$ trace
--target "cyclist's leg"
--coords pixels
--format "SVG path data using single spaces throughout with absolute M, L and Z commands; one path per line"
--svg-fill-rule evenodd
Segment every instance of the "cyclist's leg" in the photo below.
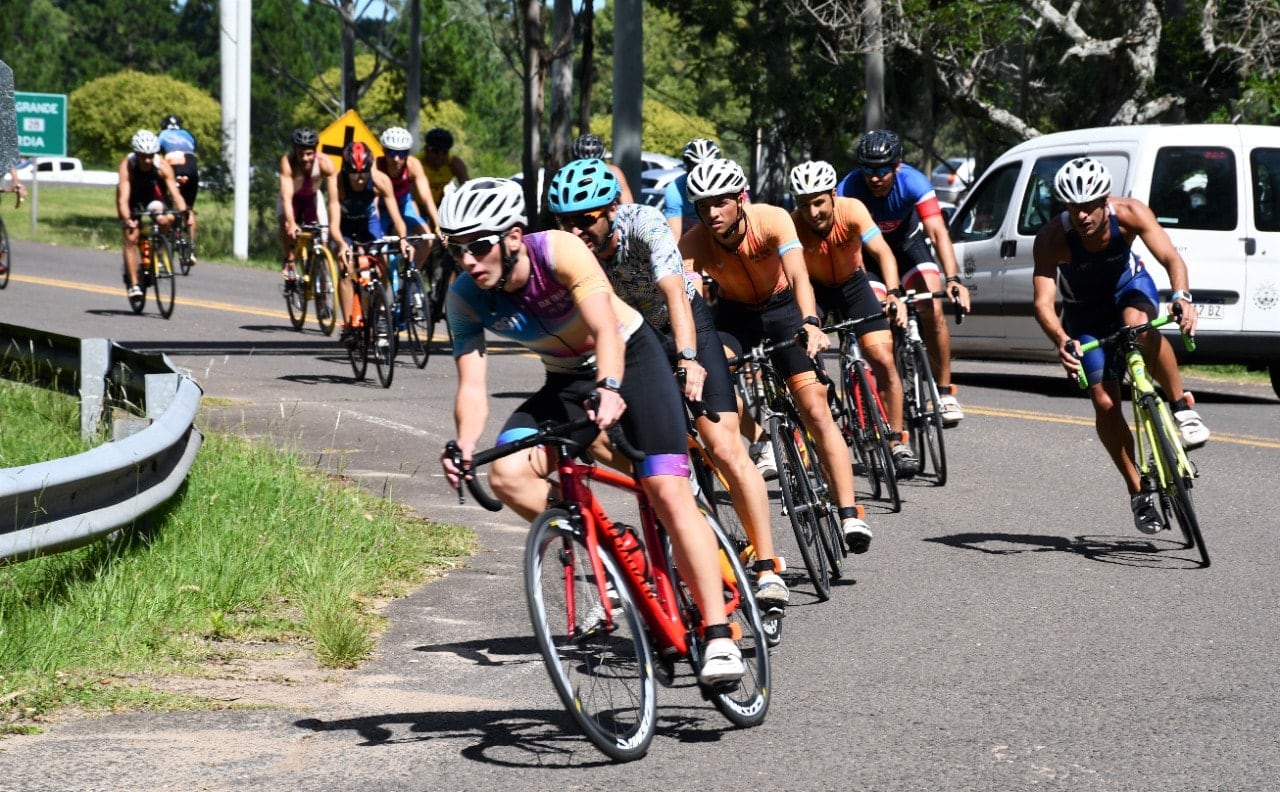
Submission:
M 1201 446 L 1209 437 L 1209 431 L 1186 397 L 1174 349 L 1159 331 L 1151 330 L 1142 337 L 1144 359 L 1153 377 L 1160 385 L 1171 405 L 1184 447 L 1192 448 Z M 1139 271 L 1125 282 L 1116 298 L 1126 317 L 1126 324 L 1139 324 L 1155 317 L 1158 311 L 1158 292 L 1154 282 L 1146 271 Z
M 920 318 L 921 330 L 933 375 L 938 386 L 942 407 L 944 424 L 951 426 L 963 419 L 963 412 L 956 396 L 957 390 L 951 379 L 951 342 L 945 300 L 934 299 L 917 303 Z M 930 257 L 912 267 L 903 278 L 904 287 L 920 292 L 942 290 L 943 284 L 941 271 Z
M 770 526 L 767 490 L 760 470 L 755 466 L 741 441 L 735 395 L 722 345 L 709 310 L 699 296 L 692 303 L 697 329 L 699 361 L 707 372 L 702 397 L 709 409 L 719 415 L 720 419 L 717 423 L 705 417 L 697 419 L 697 430 L 716 467 L 725 478 L 734 509 L 755 549 L 758 561 L 775 559 L 775 551 Z
M 123 237 L 123 260 L 128 286 L 132 287 L 140 285 L 138 272 L 140 255 L 139 244 L 141 236 L 141 224 L 131 228 L 122 223 Z
M 524 519 L 531 520 L 546 509 L 550 485 L 546 478 L 552 473 L 546 451 L 539 446 L 498 459 L 489 467 L 489 483 L 496 497 Z M 542 387 L 524 402 L 509 416 L 494 445 L 516 440 L 536 432 L 539 423 L 549 420 L 559 422 L 577 419 L 585 415 L 579 395 L 590 390 L 576 379 L 557 375 L 549 375 Z M 596 432 L 589 430 L 579 440 L 589 442 Z
M 183 198 L 188 210 L 187 221 L 190 246 L 190 260 L 192 264 L 196 264 L 196 256 L 195 252 L 197 224 L 194 205 L 198 196 L 199 186 L 197 161 L 195 153 L 187 153 L 180 168 L 181 175 L 186 177 L 185 181 L 180 184 L 179 191 Z
M 626 372 L 621 394 L 628 405 L 644 405 L 644 410 L 632 408 L 623 414 L 620 425 L 629 442 L 647 455 L 636 477 L 670 536 L 676 564 L 701 613 L 708 632 L 701 680 L 708 683 L 740 678 L 744 671 L 740 652 L 728 633 L 718 546 L 714 536 L 697 505 L 689 479 L 685 410 L 667 359 L 655 331 L 643 324 L 626 343 Z
M 282 258 L 281 270 L 282 276 L 287 278 L 290 273 L 295 271 L 295 248 L 296 240 L 290 236 L 282 206 L 281 198 L 277 197 L 276 212 L 278 235 Z M 295 220 L 298 225 L 306 222 L 295 214 Z

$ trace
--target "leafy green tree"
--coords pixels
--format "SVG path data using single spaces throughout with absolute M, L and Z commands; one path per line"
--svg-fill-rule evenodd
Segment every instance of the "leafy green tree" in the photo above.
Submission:
M 690 139 L 697 137 L 717 138 L 715 126 L 711 121 L 676 111 L 658 99 L 646 97 L 644 105 L 644 114 L 642 132 L 642 149 L 678 157 Z M 611 146 L 613 116 L 607 114 L 592 117 L 590 131 L 598 135 Z
M 67 13 L 49 0 L 9 3 L 0 17 L 0 57 L 13 69 L 16 90 L 52 93 L 62 93 L 66 90 L 62 78 L 60 65 L 71 31 L 72 23 Z
M 105 167 L 115 167 L 123 155 L 129 151 L 130 139 L 139 128 L 155 131 L 159 120 L 157 98 L 163 96 L 165 108 L 174 108 L 180 112 L 184 125 L 198 140 L 200 159 L 205 162 L 217 161 L 221 154 L 220 105 L 212 97 L 195 87 L 169 77 L 127 70 L 88 82 L 70 94 L 68 101 L 68 133 L 70 150 L 90 164 Z

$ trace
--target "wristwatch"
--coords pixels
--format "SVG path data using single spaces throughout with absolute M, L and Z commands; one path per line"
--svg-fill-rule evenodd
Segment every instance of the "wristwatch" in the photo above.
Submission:
M 697 352 L 695 349 L 686 347 L 679 351 L 678 356 L 681 360 L 688 361 L 695 361 L 697 358 Z
M 821 328 L 821 322 L 818 317 L 814 316 L 807 316 L 803 318 L 803 324 L 810 325 L 814 327 Z
M 1194 302 L 1191 294 L 1189 291 L 1181 290 L 1170 295 L 1169 301 L 1170 303 L 1182 299 L 1190 303 Z
M 596 382 L 596 388 L 600 389 L 609 390 L 618 393 L 620 390 L 620 381 L 613 377 L 604 377 Z

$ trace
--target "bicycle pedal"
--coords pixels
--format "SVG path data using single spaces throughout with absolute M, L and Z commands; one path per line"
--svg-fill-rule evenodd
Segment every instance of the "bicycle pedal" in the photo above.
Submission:
M 761 610 L 760 616 L 763 622 L 769 622 L 783 619 L 786 615 L 786 608 L 779 606 L 772 606 Z

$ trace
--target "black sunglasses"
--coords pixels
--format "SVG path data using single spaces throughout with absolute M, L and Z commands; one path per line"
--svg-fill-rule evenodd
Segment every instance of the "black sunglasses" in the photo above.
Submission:
M 465 243 L 452 243 L 448 244 L 449 251 L 455 258 L 460 260 L 464 253 L 468 253 L 478 260 L 488 254 L 495 245 L 499 243 L 502 238 L 498 235 L 490 235 Z

